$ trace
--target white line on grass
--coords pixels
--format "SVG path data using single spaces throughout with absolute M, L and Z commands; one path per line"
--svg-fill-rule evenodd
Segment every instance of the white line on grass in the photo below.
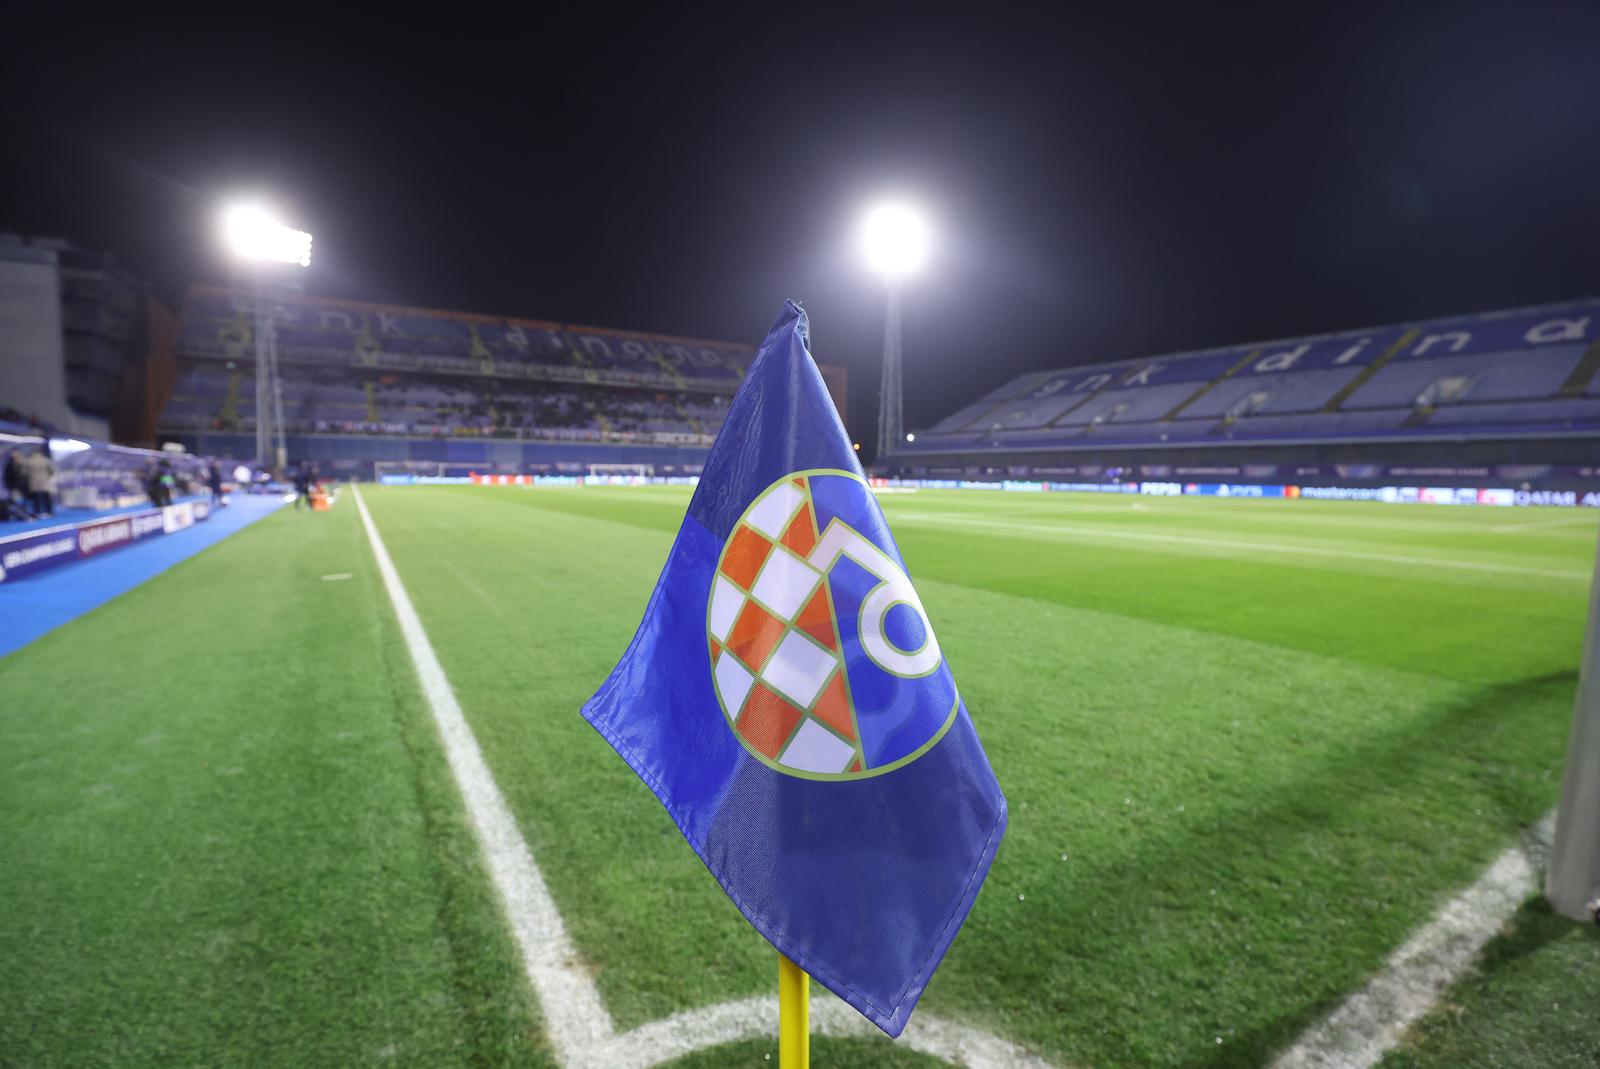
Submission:
M 892 516 L 896 521 L 979 527 L 1013 531 L 1033 531 L 1094 537 L 1245 550 L 1251 552 L 1287 554 L 1333 559 L 1360 560 L 1425 567 L 1489 572 L 1588 581 L 1591 573 L 1484 562 L 1356 551 L 1139 531 L 1118 527 L 1089 527 L 1067 524 L 1045 524 L 988 520 L 896 511 Z
M 584 1046 L 611 1035 L 614 1027 L 593 983 L 583 974 L 575 951 L 536 864 L 498 788 L 358 488 L 354 498 L 420 682 L 444 744 L 446 755 L 522 956 L 528 976 L 538 996 L 552 1042 L 562 1062 L 569 1065 Z
M 749 1038 L 774 1038 L 777 1018 L 775 998 L 756 998 L 733 1001 L 677 1014 L 618 1035 L 593 981 L 584 971 L 547 887 L 486 762 L 359 491 L 354 489 L 357 507 L 471 822 L 545 1019 L 546 1030 L 558 1061 L 567 1069 L 648 1069 L 701 1049 Z M 920 1013 L 901 1036 L 900 1044 L 969 1069 L 1051 1069 L 1049 1064 L 1024 1048 L 979 1030 Z M 823 1035 L 871 1036 L 877 1031 L 846 1005 L 825 995 L 811 1008 L 815 1033 Z
M 656 1066 L 693 1050 L 751 1038 L 774 1036 L 778 1010 L 776 997 L 744 999 L 699 1009 L 652 1022 L 616 1038 L 584 1066 L 624 1065 L 639 1069 Z M 1050 1063 L 1019 1045 L 1002 1040 L 990 1033 L 919 1013 L 897 1041 L 898 1045 L 973 1069 L 1053 1069 Z M 830 1037 L 881 1037 L 881 1033 L 847 1005 L 830 996 L 816 1002 L 811 1009 L 812 1034 Z
M 1386 969 L 1300 1038 L 1272 1064 L 1272 1069 L 1370 1069 L 1398 1042 L 1406 1030 L 1431 1010 L 1441 995 L 1459 979 L 1484 946 L 1538 887 L 1537 866 L 1527 849 L 1519 844 L 1503 852 L 1473 885 L 1448 902 L 1435 917 L 1389 957 Z M 1555 814 L 1548 815 L 1535 831 L 1535 844 L 1549 844 Z
M 1570 516 L 1557 519 L 1497 525 L 1489 528 L 1492 533 L 1511 533 L 1527 530 L 1581 524 L 1593 526 L 1596 520 L 1589 516 Z

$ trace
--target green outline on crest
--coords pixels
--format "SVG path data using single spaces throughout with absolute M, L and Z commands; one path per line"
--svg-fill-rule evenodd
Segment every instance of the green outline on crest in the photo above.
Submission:
M 923 623 L 924 635 L 923 641 L 916 649 L 906 650 L 885 636 L 885 640 L 892 646 L 906 656 L 914 656 L 923 652 L 933 639 L 932 627 L 924 609 L 919 605 L 904 599 L 892 601 L 884 615 L 885 622 L 889 611 L 898 606 L 905 605 L 912 609 Z M 923 678 L 933 672 L 924 673 L 920 676 L 905 676 L 885 668 L 883 669 L 902 678 Z
M 925 743 L 912 752 L 886 765 L 863 768 L 862 772 L 821 773 L 801 770 L 786 766 L 760 752 L 739 732 L 734 718 L 730 716 L 715 679 L 715 666 L 711 661 L 709 644 L 706 648 L 713 693 L 727 725 L 746 752 L 769 768 L 791 777 L 819 781 L 849 781 L 867 779 L 897 770 L 922 757 L 945 736 L 955 721 L 960 705 L 960 696 L 952 678 L 951 683 L 956 692 L 951 708 L 944 721 Z M 715 582 L 720 573 L 721 564 L 734 534 L 744 525 L 752 509 L 779 485 L 797 478 L 807 478 L 818 475 L 840 476 L 856 481 L 871 493 L 871 486 L 863 477 L 853 472 L 840 469 L 816 468 L 790 472 L 768 485 L 749 502 L 725 539 L 714 569 L 712 587 L 707 593 L 704 626 L 705 637 L 717 642 L 724 654 L 730 654 L 726 642 L 716 640 L 710 629 L 711 591 L 715 589 Z M 840 642 L 838 673 L 843 677 L 853 725 L 856 731 L 855 751 L 864 766 L 865 756 L 862 747 L 860 730 L 842 647 L 842 637 L 836 631 L 836 637 Z M 837 623 L 837 613 L 826 574 L 819 583 L 827 594 L 830 613 Z M 786 738 L 779 752 L 783 752 L 803 723 L 803 719 Z M 928 639 L 933 635 L 932 624 L 924 610 L 921 614 L 926 626 Z M 760 604 L 751 591 L 740 590 L 746 598 Z M 810 710 L 823 691 L 819 690 L 818 695 L 806 709 L 806 719 L 810 718 Z M 899 678 L 924 678 L 932 672 L 913 677 L 888 672 Z M 809 484 L 805 491 L 808 502 L 813 500 Z M 747 668 L 742 660 L 734 655 L 739 664 Z M 756 681 L 760 680 L 759 673 L 753 671 Z M 898 601 L 893 604 L 911 603 Z M 941 650 L 941 662 L 945 661 Z M 818 538 L 823 533 L 818 529 Z M 774 540 L 775 546 L 782 543 Z M 786 630 L 794 630 L 792 625 Z M 922 648 L 926 648 L 926 638 Z M 763 561 L 762 570 L 767 562 Z M 752 589 L 756 580 L 752 580 Z

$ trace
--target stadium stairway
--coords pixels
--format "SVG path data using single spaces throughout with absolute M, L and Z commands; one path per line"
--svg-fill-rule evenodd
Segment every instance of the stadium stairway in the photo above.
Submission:
M 674 402 L 673 407 L 675 411 L 694 433 L 706 433 L 704 425 L 700 419 L 689 412 L 686 406 Z
M 1587 393 L 1590 384 L 1600 367 L 1600 340 L 1589 347 L 1572 372 L 1557 391 L 1560 396 L 1581 396 Z
M 1421 333 L 1421 328 L 1414 327 L 1404 333 L 1387 349 L 1333 395 L 1319 411 L 1326 412 L 1337 412 L 1345 401 L 1369 381 L 1396 356 L 1407 349 Z
M 1428 421 L 1435 411 L 1434 406 L 1423 404 L 1418 404 L 1399 426 L 1403 429 L 1409 429 L 1424 425 Z
M 1164 422 L 1178 418 L 1181 411 L 1218 385 L 1236 374 L 1261 356 L 1263 349 L 1257 347 L 1246 354 L 1217 378 L 1203 382 L 1200 386 L 1160 419 Z
M 229 374 L 227 390 L 220 414 L 220 420 L 224 426 L 237 426 L 239 421 L 238 408 L 241 373 L 237 371 L 233 371 Z

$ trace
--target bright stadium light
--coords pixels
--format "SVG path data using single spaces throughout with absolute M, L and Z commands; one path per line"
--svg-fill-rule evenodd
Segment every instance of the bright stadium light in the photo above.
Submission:
M 905 436 L 905 441 L 908 443 L 913 443 L 915 440 L 915 433 L 907 433 Z
M 861 230 L 862 248 L 870 267 L 890 280 L 900 279 L 920 268 L 927 255 L 929 240 L 928 228 L 920 214 L 908 204 L 887 201 L 872 208 L 864 218 Z
M 255 316 L 253 335 L 256 358 L 256 412 L 257 464 L 281 473 L 286 464 L 286 445 L 283 432 L 281 381 L 277 371 L 275 322 L 286 293 L 300 289 L 300 268 L 308 268 L 311 260 L 312 234 L 285 225 L 269 207 L 257 201 L 240 201 L 223 208 L 219 220 L 219 235 L 224 246 L 242 268 L 252 291 L 247 301 Z
M 312 242 L 312 234 L 283 225 L 265 206 L 254 203 L 243 203 L 226 208 L 221 217 L 221 232 L 224 243 L 231 253 L 246 261 L 309 266 Z
M 929 245 L 929 230 L 921 214 L 906 202 L 885 201 L 870 209 L 862 221 L 860 233 L 862 250 L 869 265 L 885 279 L 887 299 L 878 428 L 878 458 L 884 458 L 900 445 L 903 427 L 901 357 L 900 291 L 903 280 L 921 267 L 927 257 Z

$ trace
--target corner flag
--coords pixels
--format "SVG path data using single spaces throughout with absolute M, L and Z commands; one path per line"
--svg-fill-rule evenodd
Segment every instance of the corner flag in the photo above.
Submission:
M 660 799 L 694 850 L 746 918 L 780 951 L 891 1036 L 897 1036 L 972 905 L 1004 832 L 1007 808 L 924 609 L 810 354 L 806 313 L 789 301 L 769 333 L 731 405 L 633 643 L 582 713 Z

